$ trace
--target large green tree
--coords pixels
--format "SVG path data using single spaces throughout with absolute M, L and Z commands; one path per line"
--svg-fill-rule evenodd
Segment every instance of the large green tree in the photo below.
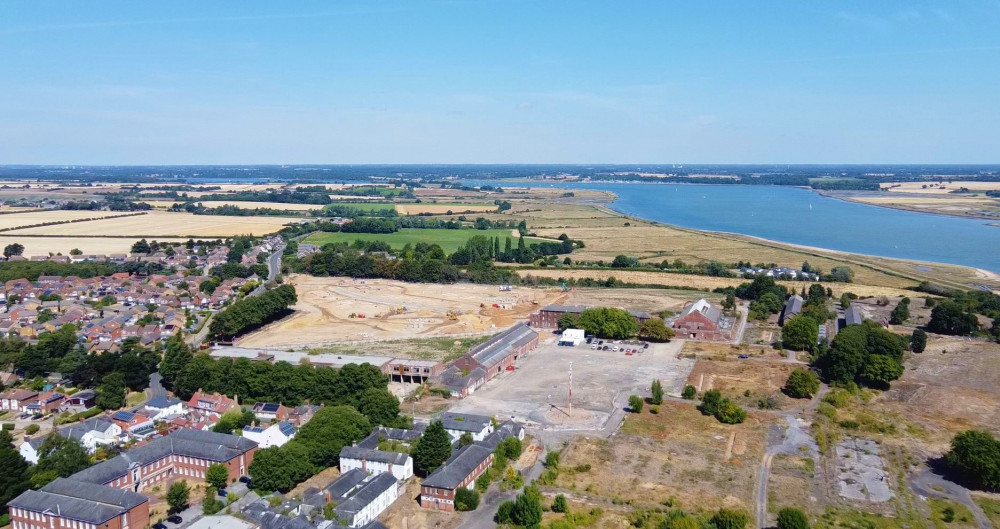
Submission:
M 95 399 L 95 404 L 100 408 L 106 410 L 112 410 L 122 408 L 125 404 L 126 383 L 125 374 L 116 371 L 107 375 L 102 379 L 101 384 L 97 389 L 97 395 Z
M 781 509 L 778 513 L 777 520 L 777 529 L 809 529 L 809 523 L 808 518 L 802 510 L 797 508 L 786 507 Z
M 957 434 L 952 440 L 951 449 L 945 456 L 945 461 L 958 476 L 974 487 L 992 491 L 1000 491 L 1000 442 L 987 431 L 979 430 L 970 430 Z
M 639 327 L 638 332 L 638 336 L 643 339 L 653 342 L 667 342 L 675 336 L 674 330 L 667 326 L 661 317 L 652 317 L 642 323 Z
M 205 481 L 212 487 L 216 489 L 223 489 L 227 486 L 229 479 L 229 472 L 226 466 L 221 464 L 211 464 L 208 468 L 205 475 Z
M 974 334 L 980 329 L 977 317 L 972 312 L 967 310 L 959 303 L 952 301 L 943 301 L 932 308 L 931 318 L 927 326 L 927 330 L 934 333 L 961 336 Z
M 168 490 L 166 497 L 170 512 L 178 512 L 184 509 L 188 506 L 190 497 L 190 489 L 185 481 L 179 480 L 174 482 Z
M 782 346 L 789 349 L 801 351 L 811 350 L 817 342 L 818 338 L 818 323 L 813 319 L 804 315 L 797 315 L 786 322 L 781 331 L 781 338 Z
M 79 441 L 53 433 L 47 436 L 40 446 L 38 452 L 39 459 L 32 473 L 32 484 L 36 487 L 40 487 L 59 477 L 68 477 L 90 466 L 90 457 Z
M 258 451 L 248 469 L 255 489 L 267 491 L 275 491 L 286 492 L 312 475 L 314 467 L 310 461 L 310 455 L 308 449 L 295 439 L 280 447 L 270 447 Z
M 370 387 L 362 392 L 359 401 L 359 411 L 368 418 L 373 425 L 381 425 L 390 426 L 396 422 L 399 416 L 400 404 L 398 398 L 386 389 L 377 387 Z
M 415 470 L 426 476 L 435 470 L 446 460 L 451 456 L 452 445 L 448 434 L 440 421 L 434 421 L 427 428 L 419 440 L 416 447 L 412 450 L 411 455 L 413 457 Z
M 12 438 L 9 432 L 5 430 L 0 430 L 0 466 L 3 470 L 0 474 L 0 515 L 7 512 L 6 504 L 18 495 L 31 487 L 29 465 L 15 448 L 12 443 Z
M 302 426 L 296 435 L 295 441 L 303 445 L 309 452 L 312 464 L 317 467 L 325 467 L 337 465 L 339 453 L 343 447 L 360 440 L 370 434 L 372 430 L 372 426 L 369 420 L 354 408 L 350 406 L 332 406 L 320 409 L 309 422 Z
M 179 332 L 172 337 L 166 342 L 163 359 L 160 365 L 159 370 L 165 385 L 172 388 L 174 383 L 191 360 L 193 356 L 190 348 L 187 344 L 184 339 L 183 333 Z
M 638 331 L 638 324 L 634 316 L 622 309 L 615 308 L 599 307 L 584 310 L 579 316 L 577 324 L 589 334 L 603 338 L 612 339 L 623 339 L 635 336 Z
M 790 374 L 783 389 L 786 394 L 793 398 L 810 398 L 818 392 L 820 385 L 820 381 L 817 375 L 811 371 L 799 368 L 795 368 Z
M 909 344 L 906 338 L 894 334 L 871 320 L 867 320 L 862 324 L 849 326 L 841 330 L 834 339 L 829 349 L 825 349 L 820 352 L 814 364 L 830 382 L 846 383 L 850 382 L 884 389 L 894 380 L 899 378 L 903 371 L 902 361 L 903 355 Z

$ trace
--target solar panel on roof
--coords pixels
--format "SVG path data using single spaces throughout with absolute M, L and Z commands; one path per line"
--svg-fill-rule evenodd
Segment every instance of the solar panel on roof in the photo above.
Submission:
M 262 407 L 262 410 L 266 412 L 275 412 L 278 410 L 279 406 L 278 404 L 269 403 L 265 403 Z
M 290 436 L 295 433 L 295 429 L 293 425 L 287 422 L 284 422 L 279 425 L 279 431 L 286 436 Z
M 124 411 L 119 411 L 112 416 L 113 419 L 120 420 L 128 421 L 134 418 L 134 414 L 130 412 Z

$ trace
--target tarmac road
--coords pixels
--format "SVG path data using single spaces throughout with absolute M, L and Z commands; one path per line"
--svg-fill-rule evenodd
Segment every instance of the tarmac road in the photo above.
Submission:
M 909 479 L 911 489 L 916 493 L 924 497 L 933 497 L 949 499 L 965 505 L 973 514 L 980 529 L 991 529 L 992 524 L 978 504 L 974 502 L 968 489 L 962 486 L 947 480 L 927 468 Z

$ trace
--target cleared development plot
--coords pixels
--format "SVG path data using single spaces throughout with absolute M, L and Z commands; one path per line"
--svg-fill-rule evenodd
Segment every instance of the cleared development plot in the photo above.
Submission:
M 70 255 L 71 250 L 78 249 L 85 254 L 100 254 L 129 253 L 137 239 L 129 238 L 105 237 L 60 237 L 56 236 L 44 237 L 6 236 L 0 235 L 0 248 L 16 242 L 25 246 L 24 255 L 29 257 L 39 255 L 57 254 Z M 157 238 L 158 242 L 184 242 L 188 239 L 168 238 Z
M 288 281 L 295 285 L 298 295 L 295 314 L 241 339 L 239 345 L 247 347 L 315 347 L 333 342 L 402 339 L 422 337 L 451 336 L 496 332 L 528 317 L 537 308 L 536 301 L 541 305 L 557 302 L 566 296 L 554 290 L 519 288 L 509 292 L 500 292 L 497 286 L 464 284 L 423 284 L 384 280 L 355 280 L 347 278 L 314 277 L 306 275 L 293 275 Z M 373 346 L 374 355 L 381 347 Z
M 346 242 L 350 243 L 356 240 L 373 241 L 382 241 L 386 242 L 395 249 L 400 249 L 407 244 L 414 245 L 421 242 L 440 245 L 445 252 L 450 254 L 462 246 L 473 236 L 501 237 L 501 250 L 503 250 L 506 238 L 510 238 L 515 248 L 518 241 L 512 235 L 510 230 L 493 229 L 489 230 L 459 229 L 455 230 L 439 229 L 407 228 L 393 233 L 379 234 L 372 233 L 318 232 L 306 237 L 302 242 L 320 246 L 331 243 L 340 242 Z M 543 241 L 536 239 L 526 238 L 524 243 L 529 244 Z
M 263 216 L 258 217 L 218 216 L 152 211 L 144 215 L 122 218 L 91 221 L 17 230 L 8 233 L 12 234 L 79 236 L 95 236 L 104 235 L 137 237 L 225 237 L 250 234 L 259 235 L 274 233 L 286 225 L 298 222 L 300 218 Z M 26 214 L 0 215 L 0 223 L 7 222 L 4 217 L 19 217 L 35 214 L 26 212 Z M 77 212 L 67 211 L 57 213 L 87 213 L 100 215 L 111 212 Z
M 457 214 L 471 212 L 492 212 L 497 210 L 497 206 L 493 204 L 468 204 L 456 203 L 440 204 L 413 203 L 411 204 L 396 204 L 396 210 L 400 213 L 406 215 L 431 214 Z
M 6 229 L 51 222 L 64 222 L 76 220 L 94 218 L 99 219 L 121 215 L 126 212 L 96 211 L 45 210 L 47 211 L 36 211 L 22 212 L 0 215 L 0 229 Z M 51 230 L 65 229 L 70 225 L 55 225 L 50 227 L 40 228 L 41 229 L 49 228 Z
M 879 444 L 872 440 L 853 438 L 847 438 L 838 443 L 836 448 L 838 489 L 841 496 L 850 500 L 880 503 L 885 502 L 892 498 L 893 494 L 889 486 L 890 479 L 886 474 L 885 465 L 881 457 Z

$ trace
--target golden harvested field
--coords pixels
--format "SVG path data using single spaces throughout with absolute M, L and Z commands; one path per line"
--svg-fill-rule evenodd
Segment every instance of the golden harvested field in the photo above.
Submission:
M 0 235 L 0 246 L 5 246 L 14 243 L 19 243 L 25 246 L 24 256 L 28 257 L 52 254 L 69 255 L 72 249 L 79 249 L 85 254 L 101 254 L 126 253 L 130 252 L 132 244 L 138 239 L 128 238 L 98 237 L 41 237 L 7 236 Z M 184 242 L 188 239 L 166 238 L 158 238 L 158 242 Z
M 117 219 L 100 220 L 34 228 L 13 231 L 8 234 L 83 236 L 105 235 L 139 237 L 224 237 L 249 234 L 258 235 L 270 234 L 279 230 L 286 224 L 297 222 L 301 219 L 288 217 L 247 217 L 196 215 L 185 213 L 172 213 L 160 211 L 151 211 L 144 215 Z M 0 223 L 7 222 L 5 217 L 19 217 L 32 214 L 0 215 Z M 61 213 L 82 213 L 80 212 L 57 212 Z
M 206 201 L 200 203 L 207 207 L 219 207 L 225 205 L 234 206 L 246 209 L 266 208 L 279 210 L 292 211 L 306 211 L 323 208 L 323 205 L 313 204 L 300 204 L 290 203 L 268 202 L 236 201 Z
M 749 280 L 738 278 L 724 278 L 694 275 L 666 273 L 647 271 L 611 270 L 571 270 L 549 269 L 534 269 L 532 270 L 519 270 L 518 274 L 523 277 L 529 276 L 553 278 L 598 279 L 602 280 L 612 276 L 621 281 L 640 284 L 654 284 L 684 287 L 715 289 L 721 287 L 736 286 Z M 876 296 L 898 296 L 913 295 L 912 291 L 903 290 L 898 288 L 866 285 L 855 283 L 820 283 L 825 287 L 829 287 L 838 298 L 843 292 L 851 292 L 863 297 Z M 812 283 L 792 281 L 778 281 L 797 292 L 803 286 Z
M 949 183 L 947 181 L 941 185 L 936 182 L 908 182 L 888 183 L 882 184 L 882 188 L 888 188 L 888 192 L 895 193 L 942 194 L 946 194 L 964 187 L 972 191 L 1000 190 L 1000 182 L 962 181 L 953 181 Z
M 489 212 L 496 211 L 497 206 L 493 204 L 463 204 L 457 203 L 439 204 L 414 203 L 410 204 L 396 204 L 395 208 L 401 215 L 417 215 L 422 213 L 437 214 L 446 214 L 450 211 L 456 214 L 467 212 Z
M 51 210 L 43 211 L 5 214 L 0 216 L 0 229 L 13 228 L 19 226 L 23 226 L 51 222 L 62 222 L 81 219 L 92 218 L 102 218 L 115 216 L 124 214 L 121 212 L 99 211 L 74 211 Z M 50 229 L 55 230 L 59 228 L 66 228 L 68 225 L 49 226 Z

